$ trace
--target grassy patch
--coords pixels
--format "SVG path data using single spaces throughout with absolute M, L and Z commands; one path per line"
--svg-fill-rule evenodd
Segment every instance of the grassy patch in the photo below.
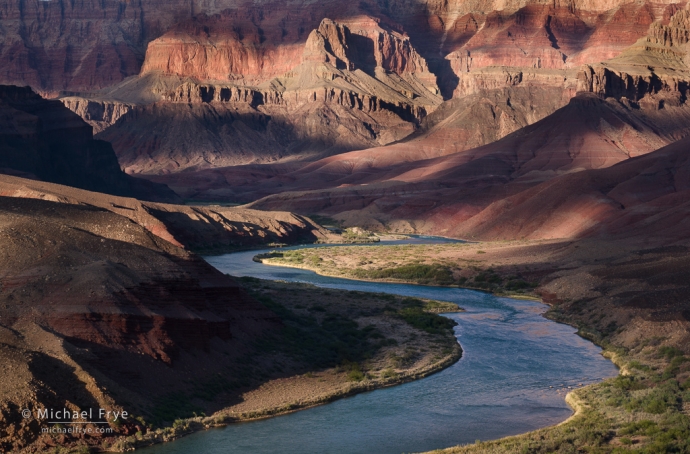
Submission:
M 478 260 L 460 260 L 442 256 L 446 254 L 453 254 L 457 249 L 467 247 L 463 243 L 449 245 L 408 245 L 384 246 L 375 248 L 351 246 L 328 247 L 290 251 L 275 251 L 257 256 L 255 260 L 277 265 L 292 266 L 311 269 L 322 274 L 334 276 L 368 280 L 387 280 L 407 282 L 424 285 L 457 286 L 483 290 L 500 294 L 524 294 L 532 292 L 537 284 L 529 281 L 520 275 L 503 275 L 490 267 L 485 269 L 473 264 Z

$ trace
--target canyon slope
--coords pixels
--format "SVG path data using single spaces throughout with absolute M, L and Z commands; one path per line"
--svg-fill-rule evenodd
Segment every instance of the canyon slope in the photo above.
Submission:
M 233 351 L 233 357 L 242 353 L 246 341 L 278 326 L 275 315 L 244 293 L 234 280 L 217 271 L 198 257 L 157 237 L 127 218 L 99 208 L 32 199 L 1 197 L 0 204 L 2 265 L 0 269 L 2 310 L 0 355 L 8 373 L 3 373 L 0 412 L 2 450 L 14 453 L 29 445 L 36 449 L 49 449 L 57 442 L 41 434 L 38 419 L 22 419 L 19 409 L 65 408 L 69 409 L 102 408 L 121 411 L 123 403 L 140 416 L 160 397 L 179 389 L 185 377 L 208 380 L 233 362 L 221 350 Z M 131 422 L 116 429 L 119 434 L 132 433 L 137 430 Z M 63 445 L 74 437 L 63 437 Z
M 223 252 L 272 243 L 288 243 L 324 241 L 329 240 L 329 232 L 305 217 L 282 211 L 259 211 L 242 208 L 215 205 L 195 206 L 147 202 L 132 198 L 120 197 L 49 183 L 7 175 L 0 175 L 0 197 L 28 198 L 96 208 L 108 211 L 128 219 L 168 243 L 197 252 Z
M 191 389 L 188 383 L 213 384 L 220 372 L 236 378 L 247 374 L 245 357 L 252 352 L 256 341 L 280 330 L 283 325 L 276 315 L 244 292 L 233 278 L 222 274 L 189 250 L 229 250 L 273 243 L 323 239 L 329 234 L 307 219 L 287 213 L 271 213 L 217 206 L 195 207 L 152 203 L 0 174 L 0 356 L 5 366 L 0 387 L 0 449 L 7 452 L 32 452 L 76 444 L 101 445 L 109 439 L 100 435 L 56 437 L 41 434 L 39 419 L 21 417 L 21 410 L 102 408 L 146 417 L 150 421 L 168 421 L 161 409 L 172 396 Z M 175 407 L 175 412 L 214 411 L 233 402 L 222 402 L 215 397 L 193 407 Z M 114 425 L 116 435 L 130 435 L 144 428 L 142 421 L 131 419 L 123 425 Z M 215 393 L 227 395 L 233 387 L 247 386 L 234 384 Z
M 52 449 L 57 439 L 41 436 L 35 421 L 20 418 L 21 408 L 61 407 L 126 409 L 163 423 L 197 411 L 212 412 L 238 403 L 250 377 L 257 387 L 282 359 L 268 355 L 254 369 L 253 356 L 282 325 L 275 313 L 196 255 L 272 244 L 330 240 L 332 234 L 309 219 L 312 214 L 334 218 L 339 224 L 391 232 L 430 234 L 495 243 L 468 245 L 461 259 L 494 267 L 506 276 L 522 274 L 544 299 L 569 315 L 590 314 L 563 320 L 589 323 L 625 347 L 634 339 L 665 335 L 669 343 L 687 349 L 689 310 L 687 299 L 690 117 L 689 90 L 690 10 L 685 3 L 617 0 L 364 0 L 360 2 L 144 0 L 128 1 L 8 0 L 0 8 L 0 84 L 0 133 L 0 361 L 7 366 L 0 381 L 0 451 Z M 132 435 L 143 428 L 132 422 L 117 428 L 120 435 Z M 183 403 L 179 395 L 213 396 Z
M 326 214 L 352 224 L 364 224 L 374 228 L 386 228 L 473 238 L 519 238 L 525 235 L 521 230 L 510 231 L 515 223 L 506 223 L 499 237 L 480 227 L 464 229 L 478 216 L 490 219 L 492 204 L 510 204 L 510 198 L 541 184 L 554 181 L 571 174 L 576 175 L 588 169 L 603 169 L 653 151 L 690 132 L 687 126 L 690 112 L 684 107 L 650 111 L 629 108 L 614 99 L 604 101 L 592 94 L 576 96 L 566 107 L 546 118 L 489 145 L 441 157 L 392 165 L 386 154 L 366 154 L 368 150 L 353 152 L 356 156 L 348 161 L 348 155 L 341 155 L 314 163 L 300 170 L 273 178 L 275 184 L 285 188 L 296 188 L 254 202 L 251 206 L 265 208 L 280 206 L 303 212 Z M 550 238 L 554 235 L 567 235 L 578 232 L 536 230 L 530 233 Z M 331 186 L 327 189 L 313 189 L 319 186 Z
M 347 224 L 399 231 L 481 236 L 478 226 L 489 225 L 498 205 L 570 174 L 610 167 L 661 148 L 688 136 L 687 88 L 690 80 L 687 58 L 690 13 L 684 3 L 612 2 L 470 1 L 420 1 L 296 4 L 287 16 L 280 1 L 249 5 L 224 0 L 211 6 L 170 4 L 138 23 L 127 14 L 152 8 L 148 2 L 122 7 L 116 17 L 105 11 L 99 24 L 106 31 L 132 19 L 130 30 L 140 34 L 113 37 L 139 52 L 136 70 L 122 70 L 118 81 L 77 86 L 66 80 L 34 82 L 47 91 L 62 85 L 61 101 L 97 129 L 99 138 L 112 143 L 121 166 L 129 173 L 170 187 L 184 198 L 223 202 L 253 202 L 253 207 L 333 216 Z M 26 8 L 19 19 L 13 6 L 7 6 L 2 20 L 23 22 L 40 13 Z M 582 228 L 562 229 L 536 229 L 543 236 L 580 234 Z M 518 227 L 487 236 L 522 237 Z M 38 5 L 48 15 L 51 5 Z M 65 9 L 63 21 L 73 20 Z
M 112 142 L 121 164 L 128 173 L 175 173 L 183 170 L 285 160 L 316 158 L 351 150 L 389 143 L 409 135 L 419 121 L 442 102 L 433 74 L 429 72 L 426 62 L 410 45 L 409 38 L 377 20 L 367 16 L 344 24 L 325 19 L 308 35 L 305 45 L 297 49 L 298 54 L 292 58 L 273 56 L 292 66 L 283 68 L 279 76 L 269 77 L 274 73 L 252 68 L 264 66 L 252 60 L 269 56 L 251 55 L 233 61 L 247 37 L 234 32 L 225 37 L 221 32 L 231 26 L 223 16 L 217 19 L 197 20 L 206 25 L 202 30 L 198 23 L 171 32 L 150 44 L 141 76 L 142 80 L 175 77 L 186 82 L 162 94 L 160 102 L 135 107 L 118 119 L 113 126 L 102 131 L 97 137 Z M 224 69 L 225 73 L 212 73 L 215 64 Z M 270 52 L 259 45 L 255 52 Z M 181 55 L 194 55 L 190 60 Z
M 266 197 L 254 203 L 253 207 L 270 207 L 274 204 L 307 213 L 327 214 L 349 223 L 389 229 L 488 239 L 569 237 L 584 234 L 592 220 L 577 222 L 578 217 L 589 218 L 587 213 L 574 214 L 569 227 L 565 227 L 567 216 L 554 207 L 553 216 L 563 218 L 564 225 L 535 229 L 523 228 L 502 214 L 501 207 L 512 206 L 520 193 L 525 197 L 534 186 L 560 183 L 566 174 L 607 168 L 681 140 L 688 135 L 687 83 L 689 72 L 686 64 L 689 16 L 687 10 L 680 10 L 671 17 L 667 26 L 656 22 L 643 37 L 616 57 L 596 65 L 584 65 L 577 74 L 577 95 L 564 107 L 536 122 L 489 144 L 473 148 L 455 150 L 438 139 L 454 132 L 453 116 L 459 111 L 444 112 L 444 105 L 429 117 L 429 126 L 408 139 L 388 147 L 340 154 L 274 176 L 258 184 L 234 185 L 232 191 L 239 198 L 258 187 Z M 504 119 L 507 103 L 492 111 Z M 554 197 L 570 197 L 568 191 L 558 195 L 551 193 Z M 488 228 L 495 220 L 498 230 Z M 463 97 L 450 102 L 460 103 Z

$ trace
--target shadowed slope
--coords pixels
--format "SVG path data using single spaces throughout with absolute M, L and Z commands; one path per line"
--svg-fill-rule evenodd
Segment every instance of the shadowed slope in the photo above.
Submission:
M 122 172 L 112 147 L 109 143 L 93 139 L 92 127 L 58 101 L 43 99 L 28 87 L 0 86 L 0 173 L 24 175 L 29 177 L 77 187 L 120 195 L 160 201 L 179 201 L 179 197 L 165 186 L 132 178 Z
M 322 160 L 302 170 L 279 177 L 284 188 L 294 185 L 302 192 L 285 192 L 256 201 L 250 206 L 266 208 L 281 206 L 304 213 L 323 213 L 340 217 L 353 224 L 386 225 L 390 228 L 448 235 L 479 237 L 519 237 L 525 234 L 508 222 L 500 233 L 490 234 L 483 228 L 474 228 L 472 223 L 482 224 L 492 219 L 494 207 L 484 212 L 491 205 L 561 175 L 591 169 L 605 168 L 639 155 L 647 153 L 687 134 L 687 119 L 690 114 L 685 108 L 672 108 L 656 111 L 629 108 L 614 100 L 603 101 L 592 95 L 580 95 L 554 114 L 503 139 L 488 145 L 442 157 L 371 170 L 375 165 L 355 167 L 345 159 L 349 154 Z M 545 232 L 530 234 L 550 237 L 570 234 L 547 228 Z M 329 185 L 330 189 L 314 190 L 315 185 Z M 471 219 L 483 212 L 482 221 Z M 574 231 L 581 231 L 586 222 Z
M 690 223 L 690 139 L 684 139 L 650 154 L 626 161 L 606 169 L 590 170 L 557 178 L 493 204 L 458 229 L 469 234 L 475 234 L 487 238 L 511 237 L 524 238 L 549 238 L 584 236 L 614 236 L 620 239 L 626 238 L 657 243 L 670 243 L 686 237 Z

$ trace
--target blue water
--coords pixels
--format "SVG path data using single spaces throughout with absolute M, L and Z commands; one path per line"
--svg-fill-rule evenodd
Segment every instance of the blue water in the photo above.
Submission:
M 618 373 L 613 364 L 601 356 L 599 348 L 576 335 L 572 327 L 552 322 L 540 316 L 547 307 L 537 302 L 504 298 L 470 290 L 381 283 L 373 283 L 323 277 L 309 271 L 262 265 L 251 260 L 253 256 L 266 251 L 252 251 L 205 258 L 216 268 L 231 275 L 310 283 L 323 287 L 374 292 L 384 292 L 456 302 L 467 312 L 446 315 L 458 322 L 455 333 L 464 351 L 462 359 L 451 367 L 424 379 L 398 386 L 362 394 L 322 406 L 266 420 L 238 424 L 194 434 L 175 442 L 146 449 L 145 453 L 389 453 L 418 452 L 518 434 L 561 422 L 573 413 L 563 400 L 568 388 L 599 381 Z M 439 242 L 435 239 L 416 238 L 402 243 Z

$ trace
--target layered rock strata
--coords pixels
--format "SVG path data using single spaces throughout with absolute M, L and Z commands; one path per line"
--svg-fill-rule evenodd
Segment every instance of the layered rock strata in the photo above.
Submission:
M 97 134 L 111 126 L 121 117 L 130 111 L 134 106 L 130 104 L 114 101 L 101 101 L 79 97 L 63 97 L 59 99 L 67 108 L 78 115 L 92 127 L 94 134 Z
M 251 86 L 239 84 L 239 77 L 225 76 L 226 81 L 186 81 L 162 95 L 159 103 L 135 108 L 109 129 L 103 131 L 98 137 L 113 143 L 122 166 L 130 173 L 172 173 L 184 170 L 296 159 L 312 159 L 345 151 L 390 143 L 409 135 L 420 121 L 441 103 L 439 91 L 425 61 L 414 49 L 405 35 L 372 18 L 365 17 L 345 25 L 325 18 L 310 34 L 302 51 L 301 63 L 279 77 Z M 152 64 L 144 67 L 143 79 L 161 72 L 166 77 L 179 76 L 183 68 L 171 65 L 177 58 L 170 54 L 171 61 L 162 67 Z M 158 44 L 153 42 L 148 54 L 154 63 Z M 168 44 L 175 36 L 164 39 Z
M 326 240 L 329 236 L 328 232 L 308 219 L 291 213 L 278 211 L 270 212 L 251 210 L 238 207 L 216 206 L 191 206 L 144 202 L 131 198 L 112 196 L 54 184 L 0 174 L 0 197 L 7 197 L 36 199 L 78 205 L 97 207 L 127 218 L 162 240 L 181 248 L 186 248 L 196 251 L 214 252 L 240 249 L 272 243 L 282 243 L 313 242 L 319 240 Z

